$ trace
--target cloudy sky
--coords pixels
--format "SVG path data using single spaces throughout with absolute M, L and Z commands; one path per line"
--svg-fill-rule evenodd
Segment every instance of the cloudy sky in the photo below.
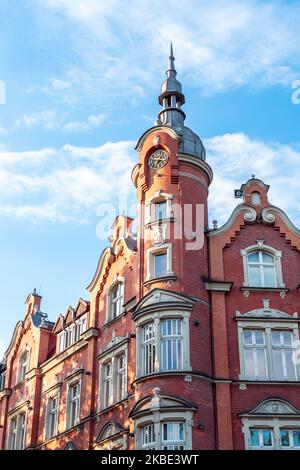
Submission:
M 16 321 L 24 317 L 24 299 L 35 286 L 43 296 L 43 309 L 53 319 L 81 296 L 88 298 L 85 289 L 94 273 L 99 255 L 105 245 L 97 236 L 97 226 L 104 205 L 112 202 L 117 205 L 116 194 L 121 193 L 123 202 L 135 200 L 129 174 L 137 158 L 134 148 L 138 137 L 152 124 L 159 110 L 157 99 L 166 68 L 169 44 L 173 40 L 177 69 L 186 97 L 187 124 L 202 137 L 215 176 L 210 195 L 210 218 L 223 223 L 235 205 L 233 191 L 254 174 L 271 185 L 270 200 L 285 209 L 296 225 L 300 225 L 300 195 L 298 182 L 300 171 L 300 106 L 292 103 L 293 88 L 300 79 L 299 35 L 300 31 L 300 1 L 255 1 L 147 0 L 0 0 L 0 94 L 4 82 L 6 89 L 6 104 L 0 104 L 0 293 L 0 355 L 8 342 Z

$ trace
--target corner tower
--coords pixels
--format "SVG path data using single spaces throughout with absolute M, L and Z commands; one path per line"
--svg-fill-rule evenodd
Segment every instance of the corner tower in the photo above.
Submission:
M 152 408 L 161 408 L 153 431 L 157 436 L 163 433 L 158 420 L 168 420 L 167 411 L 162 409 L 165 405 L 177 407 L 179 403 L 171 405 L 175 389 L 180 391 L 180 395 L 185 401 L 181 403 L 178 418 L 185 431 L 185 448 L 210 448 L 214 448 L 213 394 L 211 383 L 207 379 L 212 376 L 211 343 L 209 300 L 204 281 L 209 275 L 207 245 L 205 232 L 208 224 L 207 207 L 208 188 L 212 180 L 212 170 L 206 162 L 205 150 L 201 138 L 185 125 L 186 116 L 182 108 L 185 102 L 182 86 L 178 80 L 174 62 L 173 48 L 171 44 L 168 66 L 159 97 L 160 111 L 154 125 L 141 136 L 136 146 L 139 156 L 139 161 L 132 171 L 132 180 L 136 188 L 140 211 L 138 234 L 138 302 L 133 311 L 133 318 L 136 323 L 137 333 L 136 337 L 137 347 L 136 363 L 137 379 L 135 385 L 137 406 L 130 417 L 135 418 L 138 444 L 143 435 L 139 430 L 142 426 L 143 419 L 137 410 L 139 401 L 155 394 L 149 402 L 149 415 L 153 414 Z M 190 424 L 194 421 L 202 424 L 195 427 Z

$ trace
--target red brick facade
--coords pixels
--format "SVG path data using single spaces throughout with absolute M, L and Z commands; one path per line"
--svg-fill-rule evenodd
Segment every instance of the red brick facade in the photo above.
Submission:
M 191 131 L 178 132 L 161 120 L 141 137 L 137 146 L 139 161 L 133 170 L 132 180 L 136 188 L 140 211 L 137 237 L 132 232 L 132 219 L 121 215 L 116 219 L 109 247 L 102 253 L 93 279 L 88 288 L 90 301 L 80 299 L 76 308 L 71 308 L 53 324 L 41 311 L 41 297 L 34 292 L 28 296 L 25 319 L 17 324 L 1 366 L 2 379 L 0 395 L 0 449 L 133 449 L 137 448 L 182 449 L 297 448 L 300 443 L 300 370 L 297 362 L 299 327 L 300 231 L 293 226 L 286 214 L 268 202 L 268 186 L 254 177 L 242 186 L 243 200 L 223 227 L 208 229 L 207 198 L 212 172 L 203 155 L 184 150 Z M 170 90 L 167 85 L 161 96 L 165 111 L 179 109 L 184 100 L 177 81 Z M 163 150 L 168 160 L 154 169 L 149 166 L 150 156 L 157 150 Z M 179 219 L 192 207 L 192 226 L 187 230 L 190 220 L 182 222 L 183 230 L 179 231 Z M 162 221 L 149 213 L 160 202 L 164 213 Z

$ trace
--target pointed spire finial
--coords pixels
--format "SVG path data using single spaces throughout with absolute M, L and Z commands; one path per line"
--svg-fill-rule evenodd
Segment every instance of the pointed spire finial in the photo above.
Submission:
M 175 64 L 174 66 L 175 59 L 173 53 L 173 47 L 172 42 L 171 40 L 170 47 L 169 63 L 168 65 L 167 76 L 170 77 L 172 71 L 174 77 L 177 73 L 175 69 Z

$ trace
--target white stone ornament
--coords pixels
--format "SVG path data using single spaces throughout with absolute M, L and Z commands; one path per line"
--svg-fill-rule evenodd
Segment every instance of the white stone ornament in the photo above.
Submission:
M 166 239 L 165 233 L 166 229 L 167 228 L 163 225 L 156 225 L 152 227 L 151 232 L 151 237 L 152 245 L 154 246 L 158 246 L 164 243 Z

